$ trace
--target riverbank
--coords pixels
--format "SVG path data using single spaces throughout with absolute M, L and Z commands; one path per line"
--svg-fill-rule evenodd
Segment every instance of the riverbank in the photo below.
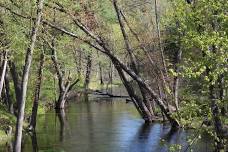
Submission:
M 191 136 L 196 134 L 194 130 L 186 130 L 182 129 L 170 135 L 170 124 L 162 123 L 145 124 L 131 102 L 126 104 L 124 99 L 118 98 L 113 99 L 107 98 L 89 98 L 89 102 L 84 102 L 83 97 L 80 101 L 70 102 L 66 110 L 61 115 L 56 115 L 55 110 L 48 111 L 48 112 L 39 116 L 37 122 L 36 136 L 33 137 L 27 134 L 24 135 L 23 145 L 24 151 L 32 151 L 37 148 L 41 151 L 65 151 L 69 152 L 80 151 L 108 151 L 112 152 L 119 151 L 155 151 L 162 152 L 169 151 L 170 147 L 177 145 L 183 145 L 182 149 L 184 149 L 188 144 L 187 138 L 191 138 Z M 205 148 L 212 149 L 213 139 L 203 134 L 202 138 L 193 144 L 194 150 L 197 151 L 206 152 Z M 2 148 L 0 145 L 0 151 L 7 146 L 2 145 Z M 31 144 L 31 141 L 38 144 Z M 208 152 L 213 152 L 209 150 Z
M 0 104 L 0 125 L 1 123 L 0 128 L 0 144 L 3 144 L 10 140 L 12 138 L 12 134 L 13 130 L 12 131 L 12 126 L 15 126 L 16 124 L 16 117 L 8 112 L 5 108 L 5 107 Z

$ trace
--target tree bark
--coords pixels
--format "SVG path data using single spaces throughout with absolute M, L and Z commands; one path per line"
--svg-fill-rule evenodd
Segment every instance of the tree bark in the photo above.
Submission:
M 8 59 L 8 54 L 7 56 L 8 52 L 6 51 L 4 51 L 4 53 L 3 57 L 4 55 L 3 59 L 3 63 L 1 76 L 0 85 L 0 98 L 1 96 L 1 95 L 3 88 L 5 76 L 6 72 Z
M 89 54 L 87 57 L 86 73 L 85 78 L 84 87 L 86 92 L 87 92 L 89 88 L 90 78 L 91 73 L 92 63 L 91 55 Z
M 36 20 L 34 26 L 32 30 L 31 36 L 31 40 L 29 48 L 27 50 L 26 54 L 25 63 L 23 71 L 21 91 L 20 106 L 19 106 L 17 119 L 16 128 L 15 138 L 14 149 L 15 152 L 21 152 L 22 133 L 23 127 L 23 123 L 25 106 L 27 91 L 27 87 L 28 83 L 29 73 L 31 65 L 32 60 L 32 56 L 35 45 L 38 30 L 41 20 L 43 5 L 43 0 L 38 0 L 37 3 L 37 11 Z
M 9 67 L 7 66 L 5 77 L 5 86 L 6 98 L 7 102 L 8 110 L 11 114 L 14 114 L 13 104 L 10 94 L 10 88 L 9 73 Z
M 179 78 L 180 66 L 179 68 L 180 64 L 179 66 L 181 60 L 182 50 L 180 49 L 178 49 L 175 56 L 174 63 L 174 70 L 177 75 L 175 76 L 174 77 L 173 88 L 174 100 L 174 104 L 177 111 L 178 111 L 179 107 Z
M 224 149 L 224 144 L 225 146 L 224 140 L 224 136 L 223 125 L 219 115 L 220 112 L 218 104 L 216 102 L 216 98 L 214 94 L 214 85 L 210 84 L 209 89 L 209 94 L 210 92 L 209 96 L 211 97 L 209 97 L 211 101 L 211 109 L 213 121 L 215 129 L 216 135 L 219 138 L 217 139 L 216 140 L 217 146 L 216 146 L 218 150 Z
M 44 61 L 45 61 L 44 50 L 42 50 L 42 52 L 40 56 L 40 62 L 37 74 L 37 79 L 35 88 L 35 92 L 34 96 L 33 105 L 31 119 L 28 129 L 34 132 L 36 127 L 37 113 L 39 104 L 40 94 L 40 90 L 42 82 L 43 71 Z
M 115 0 L 113 0 L 113 4 L 116 12 L 120 27 L 124 40 L 125 46 L 130 58 L 131 65 L 134 72 L 138 75 L 139 75 L 139 71 L 137 67 L 137 62 L 135 56 L 133 55 L 133 51 L 130 44 L 128 36 L 126 31 L 125 26 L 121 18 L 121 15 L 119 7 L 118 9 L 117 1 Z M 153 114 L 153 112 L 151 107 L 151 103 L 148 97 L 147 98 L 147 93 L 145 89 L 138 84 L 141 94 L 143 98 L 143 100 L 148 110 L 151 114 L 152 116 Z
M 47 41 L 45 40 L 51 49 L 52 51 L 52 56 L 51 58 L 53 62 L 55 70 L 57 74 L 59 90 L 59 96 L 55 106 L 56 109 L 63 109 L 65 108 L 65 104 L 67 97 L 68 94 L 74 86 L 75 85 L 76 85 L 79 80 L 78 78 L 74 83 L 70 84 L 69 80 L 66 80 L 64 75 L 58 62 L 57 56 L 56 49 L 54 45 L 54 39 L 53 39 L 51 44 Z
M 224 100 L 225 94 L 224 84 L 225 86 L 224 82 L 225 84 L 224 75 L 225 74 L 221 74 L 218 81 L 219 81 L 218 84 L 219 82 L 218 86 L 219 84 L 219 98 L 222 103 L 221 112 L 223 116 L 225 116 L 227 112 L 227 105 Z
M 19 75 L 14 62 L 13 61 L 9 61 L 10 72 L 13 80 L 14 85 L 14 89 L 16 96 L 16 109 L 18 109 L 20 105 L 21 91 L 21 83 L 19 79 Z M 19 111 L 15 111 L 16 115 L 18 112 Z
M 161 55 L 162 62 L 164 70 L 165 77 L 167 78 L 167 70 L 165 58 L 164 54 L 164 50 L 163 49 L 161 37 L 160 26 L 158 11 L 157 4 L 157 0 L 154 0 L 155 12 L 155 16 L 156 24 L 157 34 L 159 42 L 159 47 Z
M 152 58 L 149 52 L 151 50 L 149 50 L 144 46 L 145 45 L 141 43 L 141 39 L 140 38 L 137 34 L 131 27 L 127 19 L 122 11 L 120 11 L 120 13 L 126 23 L 126 24 L 128 27 L 130 31 L 134 36 L 139 43 L 140 43 L 140 47 L 143 51 L 147 57 L 151 65 L 151 68 L 153 68 L 154 72 L 152 73 L 158 83 L 159 82 L 161 78 L 164 92 L 165 95 L 162 95 L 162 97 L 166 97 L 167 96 L 166 93 L 168 91 L 166 91 L 169 86 L 169 84 L 167 84 L 164 74 L 162 70 L 159 65 L 155 63 L 155 62 Z
M 133 88 L 129 82 L 127 80 L 125 76 L 123 71 L 122 70 L 118 65 L 118 63 L 116 63 L 115 65 L 114 63 L 115 68 L 116 68 L 123 83 L 129 95 L 137 110 L 142 117 L 145 121 L 145 122 L 149 123 L 153 121 L 152 116 L 150 112 L 146 106 L 142 101 L 135 93 Z M 115 63 L 115 61 L 113 62 Z
M 104 84 L 103 77 L 103 72 L 102 67 L 100 61 L 98 67 L 99 65 L 99 72 L 100 84 L 103 85 Z

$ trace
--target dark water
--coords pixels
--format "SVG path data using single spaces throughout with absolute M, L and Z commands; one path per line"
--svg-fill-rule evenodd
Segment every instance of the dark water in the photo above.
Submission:
M 36 150 L 40 152 L 168 152 L 171 144 L 180 144 L 185 148 L 187 144 L 186 139 L 194 134 L 192 131 L 187 132 L 182 130 L 180 130 L 173 134 L 169 134 L 170 126 L 157 123 L 150 125 L 145 125 L 132 104 L 126 104 L 123 99 L 108 100 L 104 99 L 94 100 L 90 99 L 89 102 L 75 102 L 71 103 L 68 109 L 57 114 L 53 111 L 43 115 L 39 115 L 36 137 L 26 134 L 23 141 L 23 152 L 31 152 Z M 204 137 L 200 140 L 195 142 L 193 147 L 195 152 L 210 152 L 210 139 Z M 0 151 L 5 151 L 6 147 L 0 145 Z

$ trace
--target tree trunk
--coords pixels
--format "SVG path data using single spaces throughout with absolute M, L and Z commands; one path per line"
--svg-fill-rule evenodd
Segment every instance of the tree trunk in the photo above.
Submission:
M 78 65 L 77 66 L 78 78 L 81 78 L 82 73 L 81 75 L 82 67 L 82 53 L 80 49 L 79 54 L 78 63 L 77 61 Z
M 179 99 L 178 101 L 179 95 L 179 75 L 178 75 L 180 71 L 180 67 L 179 66 L 181 59 L 182 52 L 181 49 L 178 49 L 175 56 L 174 63 L 174 70 L 177 75 L 175 76 L 174 77 L 173 88 L 174 100 L 174 104 L 177 111 L 178 111 L 179 107 Z
M 40 62 L 37 74 L 37 79 L 35 89 L 35 91 L 33 105 L 31 119 L 28 129 L 32 131 L 35 131 L 36 125 L 37 112 L 39 104 L 40 92 L 41 85 L 42 81 L 43 69 L 45 59 L 44 58 L 44 52 L 42 49 L 42 52 L 40 56 Z
M 167 83 L 164 75 L 163 72 L 158 64 L 156 64 L 154 60 L 152 58 L 149 52 L 151 50 L 149 50 L 144 46 L 145 45 L 141 43 L 142 41 L 135 31 L 132 29 L 130 25 L 122 11 L 120 11 L 120 13 L 122 16 L 128 27 L 130 31 L 134 36 L 139 43 L 140 47 L 143 51 L 147 57 L 151 65 L 151 68 L 153 68 L 154 72 L 152 73 L 156 80 L 157 81 L 163 80 L 162 81 L 162 82 L 164 93 L 166 93 L 169 86 Z M 163 95 L 166 96 L 166 95 L 167 94 Z
M 10 61 L 9 64 L 10 70 L 14 85 L 14 89 L 16 96 L 16 109 L 18 109 L 20 105 L 21 91 L 21 83 L 19 79 L 19 75 L 15 65 L 14 62 Z M 18 112 L 19 111 L 15 111 L 16 115 Z
M 99 76 L 100 84 L 103 85 L 104 84 L 103 77 L 103 73 L 102 66 L 101 62 L 99 58 L 99 53 L 97 50 L 97 56 L 99 60 L 98 62 L 99 72 Z
M 100 61 L 98 67 L 99 65 L 99 72 L 100 84 L 103 85 L 104 84 L 103 79 L 103 72 L 102 67 Z
M 7 67 L 5 77 L 5 86 L 6 98 L 8 107 L 8 111 L 12 114 L 14 114 L 13 104 L 10 94 L 10 88 L 9 73 L 9 69 L 7 65 Z
M 160 26 L 158 11 L 157 4 L 157 0 L 154 1 L 155 10 L 155 14 L 156 24 L 157 34 L 159 42 L 159 46 L 161 55 L 162 62 L 164 70 L 165 77 L 167 78 L 167 72 L 166 63 L 164 55 L 164 51 L 163 49 L 161 37 Z
M 8 55 L 7 51 L 4 51 L 3 63 L 1 76 L 0 85 L 0 98 L 1 96 L 1 95 L 3 88 L 5 76 L 6 72 L 8 59 L 8 57 L 7 53 Z
M 134 90 L 130 83 L 128 82 L 125 76 L 123 71 L 122 70 L 118 65 L 117 63 L 113 65 L 116 67 L 114 68 L 116 68 L 123 83 L 131 99 L 139 113 L 145 121 L 147 123 L 149 123 L 153 121 L 153 118 L 150 112 L 146 106 L 142 101 L 134 92 Z
M 81 78 L 81 60 L 82 56 L 81 53 L 81 49 L 75 49 L 74 51 L 73 49 L 74 58 L 76 66 L 76 67 L 78 78 Z
M 65 108 L 66 96 L 66 91 L 64 90 L 61 92 L 60 92 L 56 107 L 56 109 L 64 109 Z
M 159 97 L 154 91 L 155 90 L 151 89 L 149 85 L 145 83 L 141 77 L 136 74 L 126 66 L 119 60 L 110 52 L 109 51 L 105 46 L 102 47 L 104 47 L 106 51 L 102 53 L 104 53 L 108 56 L 109 56 L 113 63 L 118 64 L 117 66 L 121 67 L 125 72 L 131 76 L 134 80 L 138 82 L 139 85 L 147 90 L 151 97 L 152 97 L 163 112 L 171 124 L 174 129 L 179 127 L 180 125 L 178 121 L 170 115 L 173 113 L 169 110 L 169 109 Z
M 67 96 L 69 92 L 74 86 L 75 85 L 76 85 L 79 80 L 78 78 L 74 83 L 70 84 L 69 80 L 68 79 L 66 83 L 65 80 L 66 82 L 64 75 L 58 62 L 56 51 L 56 49 L 54 45 L 54 39 L 53 39 L 51 44 L 47 41 L 45 40 L 51 49 L 52 51 L 52 56 L 51 58 L 53 62 L 55 70 L 57 74 L 59 90 L 59 97 L 57 102 L 56 103 L 55 108 L 58 109 L 63 109 L 65 108 L 65 104 L 67 97 Z
M 216 98 L 214 92 L 214 85 L 211 84 L 209 87 L 210 96 L 211 104 L 211 109 L 213 121 L 215 129 L 216 135 L 219 138 L 217 139 L 216 140 L 217 145 L 216 146 L 218 150 L 224 149 L 224 144 L 225 146 L 224 139 L 224 134 L 222 122 L 219 115 L 219 110 L 220 112 L 218 104 L 216 102 Z
M 84 85 L 85 91 L 88 91 L 89 88 L 90 78 L 91 73 L 92 63 L 91 55 L 88 55 L 87 58 L 86 72 Z
M 138 75 L 139 75 L 139 71 L 137 67 L 137 62 L 135 56 L 133 55 L 133 51 L 130 45 L 129 39 L 127 33 L 125 29 L 125 26 L 121 18 L 121 15 L 119 7 L 118 9 L 117 1 L 115 0 L 113 0 L 113 4 L 116 12 L 120 27 L 124 40 L 126 49 L 129 55 L 132 68 L 134 72 Z M 151 114 L 152 116 L 153 114 L 151 107 L 151 102 L 147 99 L 149 99 L 147 96 L 147 91 L 138 84 L 141 94 L 143 98 L 143 100 L 148 110 Z
M 37 36 L 38 29 L 41 21 L 42 12 L 43 4 L 43 0 L 38 0 L 37 5 L 37 17 L 34 26 L 32 30 L 31 37 L 31 42 L 29 48 L 27 49 L 25 62 L 22 79 L 21 93 L 20 104 L 18 111 L 17 121 L 16 126 L 15 140 L 14 147 L 14 151 L 17 152 L 21 152 L 22 133 L 23 127 L 24 112 L 26 99 L 29 74 L 30 69 L 32 60 L 32 56 L 35 45 L 36 40 Z
M 224 78 L 224 74 L 221 74 L 218 81 L 220 82 L 218 82 L 219 84 L 219 98 L 222 103 L 221 112 L 223 116 L 225 116 L 227 112 L 227 105 L 224 100 L 225 95 L 224 82 L 225 84 L 224 80 L 225 82 Z

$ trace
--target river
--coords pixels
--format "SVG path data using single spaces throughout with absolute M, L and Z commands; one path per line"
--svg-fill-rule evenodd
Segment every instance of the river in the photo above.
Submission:
M 183 146 L 182 150 L 188 145 L 187 140 L 194 135 L 194 131 L 188 131 L 180 130 L 172 134 L 169 133 L 170 127 L 168 124 L 155 123 L 150 125 L 145 125 L 143 120 L 139 116 L 132 103 L 126 103 L 124 99 L 91 98 L 89 98 L 89 101 L 80 100 L 71 102 L 67 109 L 58 114 L 56 114 L 54 110 L 49 112 L 44 115 L 39 115 L 38 118 L 36 136 L 32 136 L 27 133 L 24 135 L 23 144 L 23 152 L 30 152 L 34 151 L 45 152 L 167 152 L 173 144 L 179 144 Z M 212 140 L 206 136 L 198 140 L 193 145 L 193 151 L 200 152 L 210 152 Z M 0 147 L 0 151 L 8 151 L 10 143 Z

